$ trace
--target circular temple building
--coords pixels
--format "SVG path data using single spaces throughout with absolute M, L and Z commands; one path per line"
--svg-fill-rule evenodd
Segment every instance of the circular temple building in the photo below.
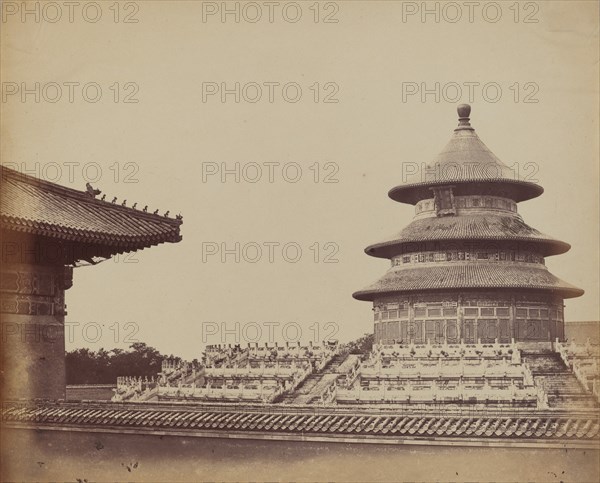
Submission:
M 394 201 L 415 205 L 415 215 L 411 223 L 394 236 L 365 248 L 367 255 L 391 260 L 391 267 L 384 276 L 368 287 L 353 294 L 355 299 L 373 302 L 375 342 L 453 343 L 500 342 L 547 343 L 564 338 L 563 299 L 581 296 L 584 292 L 554 276 L 545 266 L 545 257 L 567 252 L 571 245 L 550 237 L 527 225 L 518 213 L 517 203 L 537 197 L 543 192 L 542 187 L 519 176 L 519 171 L 510 168 L 496 157 L 478 137 L 469 121 L 470 105 L 459 105 L 459 124 L 449 142 L 439 155 L 405 183 L 390 190 L 389 195 Z

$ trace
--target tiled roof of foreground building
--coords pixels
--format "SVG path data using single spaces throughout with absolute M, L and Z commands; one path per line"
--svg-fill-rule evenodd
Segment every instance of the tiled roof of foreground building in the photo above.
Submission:
M 149 213 L 119 204 L 98 199 L 84 191 L 79 191 L 26 175 L 3 166 L 1 170 L 2 193 L 0 210 L 3 229 L 55 239 L 111 247 L 111 253 L 120 253 L 145 248 L 165 242 L 177 242 L 181 240 L 180 229 L 181 217 L 173 218 L 163 215 Z
M 474 412 L 468 416 L 460 415 L 453 416 L 447 411 L 448 415 L 416 414 L 369 414 L 368 410 L 362 409 L 358 415 L 356 410 L 345 413 L 312 408 L 289 409 L 283 413 L 274 408 L 248 408 L 243 410 L 227 409 L 216 410 L 197 408 L 179 409 L 167 406 L 146 408 L 109 404 L 62 403 L 43 405 L 9 403 L 4 405 L 2 412 L 2 422 L 29 425 L 61 425 L 94 428 L 111 427 L 182 431 L 216 431 L 229 432 L 236 431 L 282 433 L 308 433 L 340 435 L 369 435 L 405 437 L 496 438 L 571 439 L 593 441 L 597 439 L 600 429 L 597 412 L 581 412 L 572 414 L 524 412 L 491 414 L 484 412 Z
M 519 265 L 492 265 L 488 263 L 473 263 L 469 265 L 452 265 L 452 261 L 435 266 L 412 268 L 394 267 L 372 285 L 354 294 L 355 298 L 361 300 L 373 300 L 373 296 L 400 291 L 414 291 L 456 288 L 521 288 L 550 290 L 560 294 L 565 298 L 576 297 L 582 294 L 582 290 L 563 281 L 551 273 L 543 266 L 526 267 Z

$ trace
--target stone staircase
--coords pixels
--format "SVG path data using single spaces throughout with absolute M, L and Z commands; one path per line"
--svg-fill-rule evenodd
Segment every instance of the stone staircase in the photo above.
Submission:
M 275 402 L 280 402 L 284 404 L 288 404 L 295 403 L 297 398 L 300 396 L 308 394 L 320 380 L 323 374 L 321 373 L 313 373 L 308 376 L 294 391 L 290 393 L 286 393 L 281 399 Z
M 345 361 L 349 354 L 343 353 L 342 354 L 338 354 L 332 358 L 331 362 L 326 366 L 322 372 L 325 373 L 337 373 L 338 369 L 343 362 Z
M 528 365 L 533 374 L 548 373 L 548 374 L 565 372 L 569 371 L 562 360 L 559 354 L 552 352 L 522 352 L 522 362 Z
M 326 373 L 321 375 L 321 376 L 314 385 L 311 390 L 306 393 L 298 395 L 294 401 L 294 403 L 299 404 L 310 404 L 319 401 L 320 397 L 330 385 L 337 379 L 338 375 L 334 373 Z
M 528 366 L 532 373 L 535 385 L 543 388 L 548 396 L 548 405 L 552 408 L 572 409 L 587 408 L 595 408 L 599 407 L 598 403 L 592 394 L 585 389 L 570 369 L 566 366 L 558 353 L 547 351 L 549 352 L 523 352 L 522 357 L 522 362 Z
M 338 377 L 338 370 L 349 355 L 345 353 L 335 355 L 332 359 L 320 372 L 311 374 L 292 392 L 284 394 L 277 402 L 284 404 L 307 404 L 313 402 L 318 399 L 330 383 Z

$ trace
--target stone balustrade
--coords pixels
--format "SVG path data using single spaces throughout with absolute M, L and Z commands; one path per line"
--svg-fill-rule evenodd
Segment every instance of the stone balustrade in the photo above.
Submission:
M 520 352 L 514 341 L 510 343 L 485 343 L 468 344 L 464 343 L 456 344 L 432 344 L 429 342 L 425 344 L 417 344 L 413 343 L 403 344 L 394 343 L 386 344 L 374 344 L 371 356 L 371 358 L 375 357 L 399 359 L 413 359 L 432 358 L 436 359 L 443 356 L 445 359 L 468 358 L 495 358 L 510 357 L 513 363 L 520 363 Z
M 465 360 L 447 361 L 441 358 L 434 361 L 427 361 L 419 360 L 411 361 L 399 360 L 387 365 L 378 360 L 373 363 L 363 363 L 360 368 L 361 377 L 383 377 L 388 376 L 406 378 L 424 377 L 429 378 L 445 378 L 478 377 L 482 378 L 497 377 L 525 380 L 528 371 L 525 366 L 509 364 L 506 359 L 496 360 L 477 360 L 473 361 Z
M 322 344 L 314 344 L 310 342 L 305 346 L 300 345 L 300 343 L 294 344 L 278 345 L 280 344 L 270 345 L 266 344 L 262 346 L 255 343 L 248 343 L 246 347 L 228 344 L 208 345 L 205 350 L 207 365 L 212 365 L 222 362 L 231 363 L 235 360 L 247 359 L 252 361 L 267 360 L 277 360 L 279 361 L 287 359 L 306 360 L 314 360 L 319 362 L 322 360 L 328 360 L 339 351 L 337 342 L 325 342 Z
M 116 401 L 133 400 L 137 399 L 142 395 L 155 388 L 157 383 L 154 378 L 127 376 L 121 376 L 117 378 L 117 384 L 114 390 L 115 393 L 111 401 Z
M 283 392 L 283 386 L 277 383 L 267 384 L 262 384 L 240 384 L 236 386 L 214 387 L 195 387 L 194 385 L 175 387 L 162 386 L 158 388 L 158 393 L 159 399 L 188 399 L 220 401 L 245 401 L 270 402 Z
M 213 378 L 218 377 L 245 377 L 250 375 L 254 377 L 265 376 L 280 376 L 287 377 L 292 376 L 296 373 L 305 371 L 309 369 L 310 365 L 306 363 L 297 363 L 295 360 L 290 363 L 280 363 L 278 362 L 270 363 L 263 362 L 255 367 L 250 364 L 245 366 L 229 367 L 214 367 L 206 368 L 205 373 L 205 377 Z
M 485 385 L 481 386 L 458 384 L 454 386 L 441 387 L 431 386 L 415 386 L 411 385 L 401 386 L 375 386 L 363 387 L 359 386 L 351 389 L 337 388 L 335 397 L 338 402 L 347 403 L 378 403 L 383 402 L 392 403 L 417 402 L 421 403 L 458 402 L 475 402 L 484 404 L 491 402 L 512 402 L 533 405 L 542 408 L 547 406 L 547 397 L 543 390 L 536 388 L 520 388 L 514 385 L 508 388 L 496 388 Z

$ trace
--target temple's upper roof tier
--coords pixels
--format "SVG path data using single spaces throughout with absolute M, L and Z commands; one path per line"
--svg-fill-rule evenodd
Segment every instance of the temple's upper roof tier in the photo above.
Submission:
M 442 248 L 449 243 L 484 244 L 489 241 L 497 245 L 526 244 L 543 256 L 555 255 L 567 252 L 570 248 L 569 244 L 552 238 L 527 225 L 519 216 L 488 213 L 480 213 L 471 215 L 438 217 L 432 217 L 416 219 L 398 233 L 385 241 L 368 246 L 364 251 L 369 255 L 382 258 L 391 258 L 397 255 L 414 251 L 420 246 L 427 243 L 437 243 Z
M 404 171 L 406 179 L 404 183 L 391 189 L 388 194 L 393 200 L 414 205 L 419 201 L 431 197 L 431 187 L 453 185 L 454 195 L 488 194 L 510 198 L 517 202 L 534 198 L 542 194 L 543 188 L 537 184 L 523 178 L 524 169 L 518 169 L 518 165 L 509 167 L 493 154 L 479 138 L 469 123 L 470 105 L 458 105 L 459 124 L 450 140 L 440 154 L 423 168 Z
M 453 266 L 433 266 L 414 268 L 393 267 L 378 281 L 366 288 L 353 294 L 354 299 L 372 301 L 381 296 L 399 293 L 414 292 L 421 292 L 426 290 L 505 289 L 527 289 L 547 291 L 555 293 L 565 298 L 577 297 L 583 294 L 583 290 L 573 286 L 555 276 L 543 266 L 526 266 L 522 264 L 482 263 L 466 263 Z

